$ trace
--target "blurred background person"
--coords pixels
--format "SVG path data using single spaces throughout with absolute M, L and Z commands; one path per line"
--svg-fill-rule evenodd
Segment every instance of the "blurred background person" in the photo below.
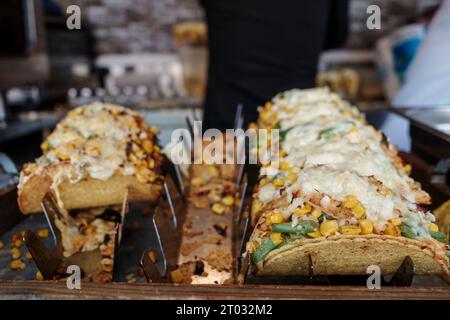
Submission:
M 281 91 L 296 88 L 314 88 L 319 54 L 325 49 L 337 47 L 344 44 L 348 29 L 348 0 L 333 1 L 327 0 L 309 1 L 287 0 L 282 2 L 251 0 L 242 1 L 234 0 L 202 0 L 201 2 L 205 10 L 208 29 L 209 55 L 209 63 L 208 82 L 204 107 L 204 127 L 221 129 L 232 128 L 237 105 L 242 102 L 244 109 L 245 126 L 257 118 L 257 107 Z

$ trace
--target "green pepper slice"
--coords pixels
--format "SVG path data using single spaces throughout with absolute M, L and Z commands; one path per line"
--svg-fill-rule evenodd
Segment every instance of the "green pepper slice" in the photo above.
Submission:
M 302 234 L 304 235 L 308 233 L 313 232 L 317 230 L 319 226 L 317 222 L 310 220 L 304 220 L 299 223 L 299 224 L 294 227 L 293 227 L 291 223 L 285 223 L 273 224 L 272 227 L 272 231 L 275 232 L 291 234 Z
M 262 263 L 265 257 L 269 252 L 273 250 L 279 246 L 279 244 L 277 245 L 273 242 L 271 238 L 269 236 L 261 245 L 252 255 L 252 261 L 254 264 L 258 264 Z

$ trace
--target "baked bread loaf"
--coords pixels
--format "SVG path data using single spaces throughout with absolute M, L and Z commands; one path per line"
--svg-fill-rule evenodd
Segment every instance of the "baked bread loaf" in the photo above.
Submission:
M 42 212 L 40 204 L 47 192 L 52 192 L 60 208 L 64 210 L 80 209 L 116 205 L 122 204 L 124 197 L 128 191 L 128 201 L 144 201 L 155 202 L 160 198 L 162 187 L 162 178 L 160 174 L 163 159 L 156 141 L 157 129 L 148 127 L 143 117 L 139 113 L 120 106 L 100 103 L 95 103 L 74 109 L 58 124 L 56 128 L 41 145 L 43 155 L 34 162 L 26 164 L 21 171 L 18 189 L 18 204 L 23 214 Z

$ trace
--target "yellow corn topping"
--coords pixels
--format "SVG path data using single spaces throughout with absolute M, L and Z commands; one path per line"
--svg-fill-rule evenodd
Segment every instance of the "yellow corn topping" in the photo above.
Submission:
M 262 206 L 262 204 L 259 200 L 255 199 L 254 199 L 252 203 L 252 213 L 254 213 L 259 212 Z
M 279 153 L 280 157 L 283 158 L 287 156 L 288 155 L 286 151 L 282 150 L 280 150 Z
M 355 225 L 348 225 L 346 226 L 341 226 L 339 230 L 341 234 L 346 235 L 356 235 L 361 234 L 362 230 L 363 229 L 359 226 Z
M 273 183 L 274 186 L 279 187 L 283 187 L 285 183 L 285 180 L 283 179 L 274 179 L 272 183 Z
M 49 150 L 49 145 L 48 141 L 44 141 L 41 145 L 41 149 L 44 153 L 45 152 Z
M 269 179 L 267 178 L 265 178 L 261 180 L 259 184 L 260 187 L 262 187 L 266 185 L 269 181 Z
M 223 215 L 223 214 L 225 210 L 225 208 L 219 203 L 214 203 L 212 206 L 212 212 L 218 215 Z
M 290 167 L 290 165 L 286 162 L 282 161 L 281 163 L 280 161 L 280 169 L 284 171 L 289 169 Z
M 227 206 L 232 206 L 234 204 L 235 200 L 233 196 L 229 195 L 227 196 L 222 199 L 222 203 Z
M 15 247 L 11 249 L 10 252 L 12 259 L 18 259 L 21 255 L 21 253 L 19 249 Z
M 282 223 L 284 221 L 284 217 L 283 214 L 276 212 L 270 215 L 270 220 L 271 224 L 275 224 Z
M 219 175 L 219 170 L 214 166 L 209 166 L 207 170 L 209 174 L 215 177 L 218 177 Z
M 194 186 L 199 186 L 201 185 L 203 181 L 201 177 L 196 177 L 191 180 L 191 185 Z
M 373 233 L 373 224 L 370 220 L 366 219 L 363 219 L 359 221 L 359 224 L 361 228 L 361 233 L 364 234 L 369 234 Z
M 10 265 L 10 269 L 15 270 L 21 270 L 25 269 L 25 263 L 19 259 L 17 259 L 12 261 L 11 261 Z
M 291 171 L 289 171 L 288 174 L 288 179 L 290 183 L 295 183 L 297 180 L 298 176 L 295 172 Z
M 171 282 L 172 281 L 174 283 L 181 283 L 183 280 L 183 276 L 182 272 L 178 269 L 175 270 L 170 273 Z
M 150 153 L 153 151 L 153 143 L 149 140 L 144 140 L 143 144 L 143 148 L 145 152 Z
M 409 175 L 411 173 L 412 167 L 410 164 L 406 164 L 403 168 L 404 172 Z
M 44 279 L 42 273 L 39 271 L 37 271 L 35 277 L 36 280 L 39 281 L 43 281 Z
M 37 234 L 39 238 L 47 238 L 49 235 L 49 230 L 47 229 L 42 229 L 38 230 Z
M 362 218 L 365 214 L 366 213 L 365 209 L 362 205 L 358 204 L 357 206 L 352 209 L 353 215 L 358 219 Z
M 320 224 L 320 232 L 323 236 L 327 236 L 335 234 L 339 229 L 339 227 L 337 221 L 333 220 L 328 220 L 330 221 L 325 221 Z
M 281 233 L 272 233 L 270 236 L 271 239 L 274 244 L 277 245 L 281 244 L 283 241 L 283 239 Z
M 316 238 L 320 237 L 323 235 L 319 232 L 321 231 L 313 231 L 315 232 L 311 232 L 307 234 L 309 237 Z
M 343 202 L 343 206 L 348 209 L 352 209 L 356 207 L 359 203 L 359 202 L 356 197 L 350 195 L 346 197 Z
M 395 226 L 391 224 L 388 224 L 385 229 L 384 232 L 385 234 L 393 236 L 398 236 L 400 235 L 400 231 L 399 227 Z
M 394 219 L 390 219 L 390 223 L 395 226 L 399 226 L 400 225 L 402 221 L 401 222 L 401 218 L 392 218 Z
M 438 232 L 439 230 L 439 229 L 438 225 L 437 225 L 433 223 L 432 222 L 429 226 L 429 231 L 434 232 Z
M 317 219 L 321 216 L 323 215 L 323 213 L 320 209 L 316 208 L 313 208 L 311 214 L 312 215 Z

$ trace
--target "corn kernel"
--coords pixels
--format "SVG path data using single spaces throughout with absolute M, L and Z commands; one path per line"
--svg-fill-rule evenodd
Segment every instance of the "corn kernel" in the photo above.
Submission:
M 287 157 L 288 154 L 287 153 L 285 150 L 281 150 L 279 151 L 279 155 L 282 159 L 283 158 Z
M 153 251 L 149 251 L 147 254 L 147 255 L 152 262 L 155 263 L 157 260 L 157 253 Z
M 268 178 L 264 178 L 259 182 L 259 186 L 262 187 L 266 185 L 269 181 L 269 180 Z
M 149 140 L 144 140 L 143 144 L 142 146 L 145 152 L 150 153 L 153 151 L 153 145 L 151 141 Z
M 0 241 L 0 250 L 4 248 L 5 247 L 4 243 Z
M 219 203 L 214 203 L 212 206 L 212 212 L 218 215 L 223 215 L 223 214 L 225 210 L 225 208 Z
M 49 150 L 49 145 L 48 141 L 44 141 L 41 145 L 41 149 L 44 153 L 45 152 Z
M 11 261 L 10 265 L 10 269 L 15 270 L 24 270 L 25 268 L 25 263 L 19 259 L 17 259 L 12 261 Z
M 32 260 L 32 256 L 30 252 L 27 251 L 25 255 L 28 260 Z
M 233 196 L 229 195 L 230 196 L 227 196 L 222 199 L 222 203 L 227 206 L 232 206 L 234 204 L 235 200 Z
M 317 208 L 313 208 L 312 213 L 311 211 L 311 215 L 315 217 L 317 219 L 324 214 L 323 213 L 320 209 Z
M 270 228 L 271 224 L 271 218 L 272 212 L 268 212 L 270 213 L 266 213 L 265 216 L 265 222 L 266 226 L 269 226 Z
M 280 163 L 280 169 L 284 171 L 289 169 L 290 167 L 290 166 L 287 162 L 283 161 L 281 162 Z
M 433 223 L 432 222 L 429 226 L 429 231 L 434 232 L 438 232 L 439 230 L 439 229 L 438 225 L 437 225 Z
M 18 248 L 15 247 L 11 249 L 10 252 L 12 259 L 18 259 L 21 255 L 21 253 Z
M 96 227 L 94 226 L 88 226 L 84 231 L 84 232 L 86 235 L 90 235 L 94 233 L 96 231 Z
M 346 226 L 341 226 L 340 229 L 339 228 L 341 234 L 346 235 L 356 235 L 361 234 L 362 230 L 360 226 L 354 225 L 348 225 Z
M 150 126 L 150 131 L 153 135 L 157 135 L 159 133 L 159 129 L 156 127 L 152 126 L 151 128 Z
M 35 279 L 38 281 L 43 281 L 44 279 L 42 273 L 39 271 L 37 271 L 35 275 Z
M 191 185 L 194 186 L 199 186 L 201 185 L 203 181 L 201 177 L 196 177 L 191 180 Z
M 358 219 L 362 218 L 365 214 L 366 213 L 365 209 L 362 205 L 358 204 L 357 206 L 352 209 L 353 215 Z
M 311 232 L 307 234 L 309 237 L 313 238 L 317 238 L 322 236 L 323 235 L 319 232 L 321 231 L 313 231 L 315 232 Z
M 369 234 L 373 233 L 373 224 L 370 220 L 366 219 L 363 219 L 359 221 L 359 226 L 360 224 L 362 234 Z
M 320 228 L 320 233 L 324 236 L 328 236 L 334 234 L 338 231 L 339 227 L 337 221 L 335 220 L 328 220 L 330 221 L 325 221 L 321 223 Z
M 58 157 L 63 161 L 69 160 L 70 158 L 70 156 L 66 153 L 59 152 L 55 151 L 57 157 Z
M 18 248 L 19 248 L 23 245 L 23 241 L 20 239 L 16 239 L 13 243 L 14 246 Z
M 295 183 L 297 181 L 298 177 L 298 176 L 295 172 L 291 171 L 288 174 L 288 179 L 290 183 Z
M 284 179 L 274 179 L 273 182 L 272 182 L 275 187 L 283 187 L 285 183 Z
M 304 215 L 310 212 L 311 210 L 312 209 L 310 204 L 308 203 L 307 203 L 301 208 L 296 208 L 293 210 L 293 214 L 300 215 Z
M 42 229 L 38 230 L 37 234 L 39 238 L 47 238 L 49 235 L 49 230 L 47 229 Z
M 385 229 L 384 231 L 384 235 L 385 234 L 393 236 L 398 236 L 400 235 L 400 231 L 399 227 L 395 226 L 391 224 L 388 224 Z
M 401 222 L 401 218 L 392 218 L 394 219 L 390 219 L 391 224 L 395 226 L 399 226 L 400 225 L 402 221 Z
M 181 283 L 183 280 L 183 275 L 179 268 L 175 270 L 170 273 L 171 282 L 172 281 L 174 283 Z
M 410 164 L 406 164 L 403 168 L 404 172 L 409 175 L 411 173 L 412 167 Z
M 272 214 L 271 213 L 270 220 L 271 224 L 275 224 L 282 223 L 284 221 L 284 217 L 283 214 L 276 212 Z
M 356 207 L 359 203 L 359 202 L 355 196 L 349 195 L 344 199 L 343 206 L 348 209 L 352 209 Z
M 271 239 L 274 244 L 277 245 L 281 244 L 283 241 L 283 237 L 282 239 L 281 233 L 272 233 L 270 236 Z
M 209 167 L 208 167 L 207 171 L 210 175 L 214 177 L 218 177 L 219 175 L 219 171 L 215 166 L 211 166 Z
M 260 211 L 262 207 L 262 203 L 259 200 L 255 199 L 254 199 L 252 203 L 252 213 L 256 213 Z

